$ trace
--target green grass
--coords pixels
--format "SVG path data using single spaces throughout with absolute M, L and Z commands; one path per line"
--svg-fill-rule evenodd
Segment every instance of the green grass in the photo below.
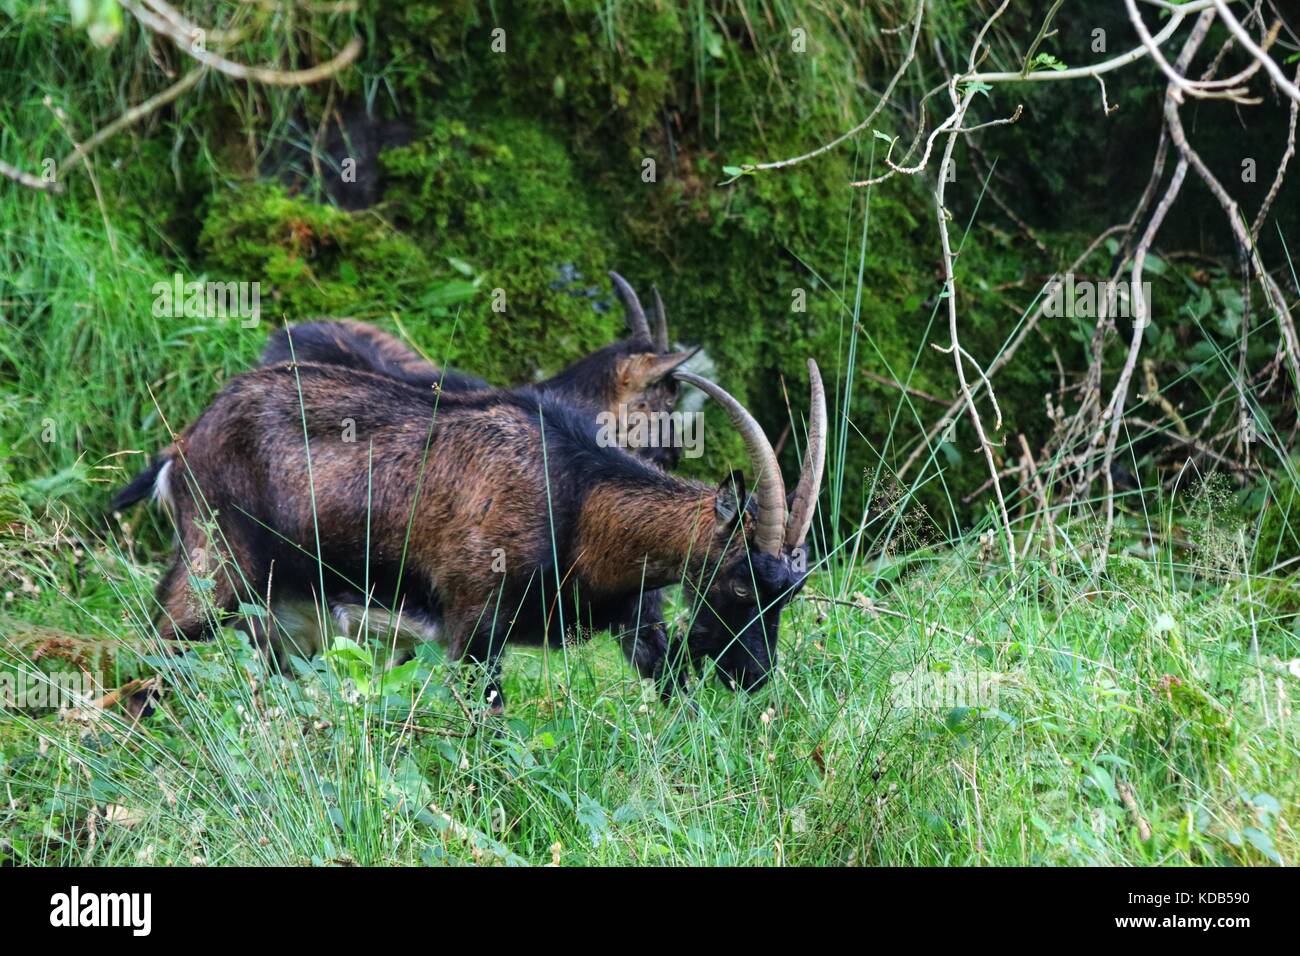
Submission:
M 867 191 L 844 196 L 844 223 L 808 219 L 786 235 L 843 235 L 842 269 L 824 278 L 834 322 L 791 334 L 839 346 L 816 357 L 835 383 L 833 440 L 816 541 L 823 563 L 784 619 L 780 669 L 768 689 L 745 696 L 705 682 L 690 707 L 665 706 L 633 676 L 606 635 L 555 651 L 510 651 L 506 665 L 507 718 L 485 719 L 460 704 L 474 692 L 434 646 L 389 671 L 382 646 L 344 645 L 285 676 L 271 672 L 236 628 L 177 657 L 155 641 L 152 587 L 164 565 L 170 529 L 144 508 L 117 521 L 100 521 L 106 495 L 154 449 L 202 408 L 226 377 L 252 364 L 268 329 L 159 323 L 149 313 L 153 287 L 209 242 L 216 261 L 242 253 L 230 237 L 279 228 L 240 206 L 221 136 L 204 139 L 204 110 L 241 102 L 237 91 L 209 88 L 165 130 L 118 141 L 98 167 L 107 203 L 80 187 L 55 200 L 5 187 L 0 213 L 0 678 L 85 670 L 99 676 L 103 692 L 161 673 L 170 689 L 156 714 L 137 722 L 121 704 L 63 714 L 31 707 L 0 710 L 0 862 L 93 864 L 384 863 L 951 865 L 1296 863 L 1298 853 L 1300 589 L 1295 580 L 1296 465 L 1286 457 L 1269 465 L 1278 478 L 1236 490 L 1218 479 L 1166 481 L 1148 442 L 1126 433 L 1120 454 L 1146 487 L 1123 498 L 1111 561 L 1096 575 L 1088 559 L 1098 526 L 1085 512 L 1059 522 L 1050 546 L 1035 486 L 1013 475 L 1005 483 L 1022 559 L 1010 576 L 1000 540 L 962 507 L 973 453 L 968 433 L 936 446 L 903 482 L 893 472 L 936 411 L 892 390 L 868 392 L 862 369 L 933 388 L 932 329 L 921 305 L 905 311 L 911 364 L 897 365 L 898 334 L 882 335 L 879 301 L 900 292 L 863 283 L 864 265 L 930 222 L 931 213 Z M 1218 303 L 1163 312 L 1149 353 L 1161 360 L 1162 387 L 1189 420 L 1231 421 L 1237 340 L 1217 327 L 1235 278 L 1211 268 Z M 0 145 L 13 160 L 66 150 L 41 96 L 75 89 L 74 115 L 111 114 L 129 99 L 106 66 L 145 63 L 141 49 L 46 59 L 39 81 L 0 106 Z M 1033 293 L 1006 233 L 983 233 L 975 183 L 967 184 L 958 280 L 964 321 L 1011 335 Z M 682 272 L 700 323 L 721 314 L 720 344 L 757 333 L 712 273 L 753 257 L 742 232 L 720 233 L 715 256 Z M 357 240 L 405 276 L 415 247 L 406 235 L 293 199 L 275 201 Z M 32 4 L 0 26 L 0 43 L 36 49 L 69 40 Z M 690 23 L 694 70 L 710 74 L 718 22 L 700 2 Z M 152 205 L 144 182 L 173 176 L 171 135 L 186 143 L 185 180 Z M 933 276 L 899 258 L 894 277 L 919 304 L 938 291 Z M 1171 263 L 1163 304 L 1211 298 Z M 294 302 L 345 289 L 285 273 L 276 277 Z M 630 102 L 652 115 L 664 80 L 640 69 Z M 814 74 L 795 73 L 847 102 L 849 69 Z M 271 95 L 263 133 L 290 121 L 296 94 Z M 1271 320 L 1256 314 L 1251 348 L 1271 354 Z M 1015 363 L 996 380 L 1034 384 L 1040 371 Z M 1072 370 L 1086 339 L 1055 330 Z M 1072 234 L 1041 233 L 1067 261 L 1079 245 Z M 981 284 L 1008 288 L 1014 313 L 979 295 Z M 774 23 L 793 24 L 797 5 L 772 3 Z M 534 262 L 523 278 L 540 290 L 551 278 Z M 463 355 L 482 349 L 483 329 L 467 330 Z M 797 414 L 803 373 L 785 368 Z M 1133 396 L 1132 411 L 1162 421 L 1152 402 Z M 856 172 L 871 164 L 870 138 L 853 154 Z M 718 348 L 719 381 L 741 376 Z M 429 336 L 428 318 L 405 316 L 403 326 Z M 770 411 L 785 404 L 771 393 L 753 396 Z M 749 184 L 754 191 L 789 187 L 773 178 Z M 776 58 L 754 74 L 785 77 Z M 580 93 L 605 111 L 603 88 Z M 250 59 L 274 61 L 274 39 Z M 968 41 L 942 19 L 946 42 Z M 767 272 L 785 310 L 789 291 Z
M 234 630 L 178 659 L 150 646 L 140 658 L 115 638 L 146 630 L 150 575 L 112 547 L 85 554 L 77 592 L 14 598 L 0 627 L 10 660 L 35 655 L 54 634 L 14 629 L 15 612 L 78 626 L 80 649 L 96 638 L 113 650 L 109 675 L 165 672 L 173 689 L 156 715 L 134 725 L 116 708 L 95 716 L 15 713 L 0 729 L 1 854 L 27 863 L 360 863 L 507 862 L 583 864 L 1163 864 L 1256 863 L 1295 859 L 1298 725 L 1294 710 L 1296 636 L 1258 597 L 1271 583 L 1232 568 L 1232 550 L 1211 557 L 1218 565 L 1177 565 L 1170 557 L 1117 559 L 1112 583 L 1091 590 L 1032 561 L 1011 582 L 970 544 L 881 560 L 852 581 L 845 604 L 801 600 L 788 612 L 780 670 L 770 690 L 741 696 L 710 683 L 697 693 L 698 710 L 662 706 L 630 673 L 608 639 L 553 652 L 512 652 L 506 667 L 507 719 L 468 718 L 455 697 L 465 680 L 429 646 L 409 666 L 386 672 L 376 648 L 347 647 L 313 662 L 291 679 L 272 674 Z

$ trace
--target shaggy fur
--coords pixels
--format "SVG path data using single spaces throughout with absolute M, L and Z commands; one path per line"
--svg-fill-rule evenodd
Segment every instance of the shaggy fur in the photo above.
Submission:
M 664 679 L 670 693 L 678 659 L 713 658 L 732 684 L 750 688 L 763 684 L 774 665 L 781 609 L 804 580 L 791 567 L 790 555 L 758 555 L 747 544 L 743 483 L 731 476 L 716 488 L 675 478 L 621 450 L 598 445 L 590 416 L 541 389 L 428 394 L 385 376 L 330 366 L 282 365 L 234 377 L 162 458 L 171 465 L 170 507 L 178 529 L 177 555 L 159 585 L 160 629 L 168 637 L 198 637 L 210 626 L 209 602 L 220 615 L 233 613 L 241 601 L 324 597 L 329 604 L 369 602 L 430 623 L 453 657 L 494 666 L 506 642 L 554 643 L 613 627 L 640 674 Z M 659 620 L 631 628 L 644 592 L 682 581 L 703 605 L 681 654 L 674 653 Z M 269 640 L 271 624 L 253 619 L 259 641 Z M 211 589 L 195 591 L 195 579 L 212 579 Z M 354 422 L 355 441 L 346 441 L 345 420 Z

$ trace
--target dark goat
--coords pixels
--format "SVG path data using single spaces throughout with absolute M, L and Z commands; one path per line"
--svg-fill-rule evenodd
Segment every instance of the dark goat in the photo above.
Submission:
M 590 407 L 593 413 L 647 415 L 672 412 L 677 398 L 677 385 L 671 373 L 692 356 L 694 352 L 671 352 L 665 310 L 657 289 L 653 290 L 656 324 L 653 335 L 644 309 L 632 287 L 618 273 L 609 273 L 626 311 L 628 337 L 593 352 L 554 376 L 528 388 L 549 393 L 568 401 Z M 478 390 L 489 387 L 485 381 L 465 374 L 437 368 L 393 336 L 370 325 L 352 320 L 318 320 L 274 331 L 259 362 L 263 366 L 296 360 L 302 363 L 329 364 L 379 373 L 425 389 L 437 386 L 444 391 Z M 675 467 L 681 456 L 681 438 L 675 431 L 667 441 L 632 449 L 637 454 L 665 468 Z
M 294 361 L 302 363 L 329 364 L 382 374 L 422 388 L 438 388 L 461 391 L 488 389 L 488 383 L 477 377 L 434 366 L 394 336 L 369 324 L 350 319 L 324 319 L 302 323 L 276 331 L 271 335 L 260 359 L 259 365 L 266 366 Z
M 812 394 L 808 451 L 788 522 L 782 478 L 771 446 L 753 418 L 719 386 L 684 372 L 677 375 L 721 402 L 744 439 L 757 480 L 752 510 L 738 471 L 715 487 L 673 477 L 618 448 L 601 445 L 589 416 L 543 391 L 427 394 L 380 375 L 321 365 L 277 366 L 236 376 L 164 455 L 155 490 L 175 518 L 179 538 L 175 559 L 158 586 L 163 636 L 197 638 L 210 623 L 203 593 L 220 614 L 233 614 L 241 601 L 324 598 L 328 603 L 372 602 L 422 621 L 448 649 L 450 657 L 495 666 L 505 642 L 550 643 L 634 618 L 642 592 L 683 581 L 700 608 L 683 648 L 623 641 L 641 675 L 663 677 L 676 671 L 669 661 L 712 659 L 732 686 L 761 687 L 775 665 L 780 612 L 805 581 L 801 553 L 820 485 L 826 433 L 825 397 L 815 363 L 809 360 Z M 273 624 L 269 616 L 251 621 L 259 641 L 269 640 Z M 341 422 L 355 423 L 355 441 L 345 440 Z M 213 581 L 201 594 L 195 578 Z
M 633 288 L 617 273 L 609 273 L 626 306 L 629 336 L 584 357 L 549 379 L 523 389 L 552 394 L 596 414 L 618 414 L 620 408 L 643 413 L 671 413 L 676 403 L 677 385 L 672 373 L 695 354 L 695 350 L 671 352 L 663 302 L 655 289 L 656 330 L 652 337 L 644 310 Z M 294 361 L 306 364 L 323 364 L 376 373 L 427 391 L 476 392 L 492 388 L 478 377 L 436 367 L 392 335 L 366 323 L 343 319 L 311 321 L 276 331 L 271 335 L 259 361 L 262 367 Z M 120 512 L 150 496 L 165 459 L 165 451 L 114 496 L 109 508 Z M 663 468 L 675 467 L 681 455 L 679 435 L 675 430 L 668 442 L 631 450 Z
M 634 289 L 622 276 L 612 271 L 609 276 L 625 308 L 628 336 L 584 357 L 550 378 L 527 388 L 583 407 L 593 415 L 655 422 L 643 443 L 627 446 L 633 453 L 667 470 L 676 466 L 683 452 L 679 416 L 673 415 L 679 386 L 671 374 L 693 355 L 693 351 L 671 352 L 665 306 L 656 288 L 652 288 L 655 322 L 653 334 L 645 311 Z M 336 365 L 379 373 L 421 388 L 460 392 L 489 388 L 483 380 L 436 367 L 387 332 L 353 320 L 322 320 L 282 329 L 272 334 L 260 360 L 263 366 L 292 361 Z M 633 655 L 664 645 L 663 594 L 650 589 L 628 619 L 611 623 L 611 630 L 637 646 Z M 657 416 L 665 416 L 670 427 L 666 430 L 658 426 Z M 349 613 L 339 607 L 341 618 Z

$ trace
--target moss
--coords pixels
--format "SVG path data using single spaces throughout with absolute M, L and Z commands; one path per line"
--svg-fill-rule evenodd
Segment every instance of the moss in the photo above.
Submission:
M 924 345 L 939 283 L 928 184 L 904 176 L 867 193 L 846 186 L 864 173 L 877 141 L 867 135 L 815 160 L 720 187 L 724 166 L 796 155 L 840 132 L 857 117 L 854 75 L 878 67 L 879 52 L 850 39 L 852 23 L 872 23 L 873 10 L 794 16 L 782 7 L 762 17 L 730 5 L 609 4 L 596 0 L 554 5 L 526 0 L 483 11 L 455 3 L 433 12 L 401 6 L 376 12 L 366 55 L 417 132 L 410 144 L 382 154 L 385 193 L 377 213 L 352 216 L 261 186 L 217 194 L 198 244 L 204 266 L 232 277 L 260 277 L 272 287 L 276 310 L 286 318 L 347 313 L 383 320 L 392 311 L 426 352 L 503 384 L 542 378 L 623 330 L 604 272 L 615 267 L 641 286 L 660 283 L 679 339 L 705 345 L 721 380 L 770 424 L 788 421 L 787 400 L 801 409 L 805 356 L 816 355 L 830 376 L 847 361 L 863 217 L 869 205 L 852 413 L 855 425 L 872 438 L 894 432 L 897 450 L 934 415 L 915 408 L 895 416 L 901 394 L 860 375 L 863 368 L 942 396 L 952 393 L 951 361 Z M 962 257 L 965 346 L 987 360 L 1005 341 L 1009 311 L 991 285 L 1020 278 L 1019 250 L 976 235 Z M 693 469 L 711 475 L 743 458 L 730 430 L 711 408 L 708 453 Z M 1044 374 L 1032 367 L 1005 379 L 1004 403 L 1019 410 L 1039 408 Z M 941 463 L 960 485 L 983 468 L 961 431 Z M 458 265 L 479 281 L 478 292 L 448 307 L 445 285 L 460 280 Z M 878 465 L 864 443 L 850 443 L 858 451 L 846 470 L 857 475 Z M 952 507 L 941 485 L 932 482 L 930 510 L 945 514 Z M 791 29 L 807 31 L 807 53 L 793 52 Z M 504 29 L 505 52 L 491 52 L 496 28 Z M 641 176 L 647 157 L 656 163 L 653 182 Z M 787 464 L 795 466 L 795 443 L 787 442 Z
M 606 270 L 619 264 L 614 216 L 606 204 L 586 187 L 562 139 L 543 122 L 508 116 L 483 126 L 442 118 L 409 146 L 387 151 L 383 157 L 388 186 L 384 208 L 395 222 L 441 255 L 466 262 L 482 277 L 483 294 L 465 303 L 460 319 L 462 327 L 482 330 L 486 348 L 473 353 L 477 371 L 501 383 L 527 381 L 546 375 L 623 332 L 622 312 L 609 300 Z
M 4 351 L 2 375 L 23 382 L 23 394 L 54 396 L 52 417 L 85 434 L 44 465 L 67 466 L 83 452 L 154 446 L 161 433 L 149 387 L 173 421 L 203 407 L 217 377 L 247 367 L 267 331 L 160 322 L 148 311 L 151 284 L 173 273 L 262 281 L 267 322 L 348 313 L 392 327 L 394 315 L 427 353 L 505 384 L 551 373 L 623 328 L 603 273 L 615 267 L 641 287 L 659 282 L 680 340 L 705 344 L 721 380 L 775 430 L 803 405 L 803 357 L 816 354 L 828 375 L 842 377 L 857 308 L 857 368 L 846 474 L 876 473 L 875 448 L 887 448 L 886 476 L 937 412 L 862 373 L 902 380 L 943 399 L 954 395 L 952 360 L 928 343 L 946 344 L 937 249 L 929 172 L 865 191 L 849 188 L 884 147 L 869 131 L 813 160 L 719 186 L 725 166 L 797 156 L 857 123 L 900 62 L 908 36 L 895 31 L 908 11 L 881 0 L 845 5 L 508 0 L 486 5 L 449 0 L 436 4 L 364 4 L 354 13 L 304 9 L 291 23 L 257 10 L 232 58 L 258 63 L 316 63 L 354 32 L 365 40 L 358 67 L 306 90 L 265 88 L 213 74 L 185 97 L 103 144 L 93 156 L 104 208 L 82 169 L 68 176 L 69 195 L 37 207 L 45 242 L 77 251 L 44 275 L 18 237 L 4 299 L 19 302 L 10 320 L 32 344 Z M 1055 250 L 1077 249 L 1077 233 L 1096 233 L 1146 178 L 1142 165 L 1115 160 L 1114 151 L 1141 152 L 1152 106 L 1140 67 L 1110 84 L 1111 117 L 1071 85 L 1039 84 L 976 101 L 979 120 L 1007 114 L 1022 91 L 1028 112 L 1019 125 L 991 128 L 978 139 L 1017 192 L 1007 196 Z M 48 90 L 83 131 L 100 127 L 168 82 L 141 31 L 131 30 L 110 50 L 95 50 L 62 20 L 34 9 L 19 14 L 26 49 L 11 71 L 32 89 Z M 1042 276 L 1062 263 L 1040 256 L 985 203 L 957 262 L 963 343 L 984 364 L 997 355 Z M 324 196 L 304 156 L 329 102 L 343 114 L 397 119 L 415 138 L 383 156 L 387 192 L 376 210 L 351 215 L 255 180 L 291 166 L 302 193 Z M 1008 436 L 1024 430 L 1034 448 L 1047 427 L 1041 396 L 1057 379 L 1050 352 L 1029 344 L 997 380 Z M 66 134 L 37 94 L 0 104 L 6 159 L 24 164 L 67 152 Z M 1127 28 L 1123 13 L 1068 9 L 1045 50 L 1074 65 L 1091 60 L 1092 20 L 1116 34 Z M 979 5 L 954 1 L 932 11 L 920 45 L 965 55 Z M 965 423 L 938 459 L 956 499 L 984 481 L 984 464 Z M 1182 360 L 1188 343 L 1165 333 L 1185 293 L 1171 280 L 1158 299 L 1160 340 L 1149 350 L 1165 368 Z M 706 457 L 691 467 L 710 476 L 741 460 L 735 438 L 711 407 Z M 1035 34 L 1042 11 L 1009 9 L 990 38 L 997 58 L 1021 54 L 1008 41 Z M 980 192 L 959 145 L 959 183 L 949 190 L 956 241 Z M 91 417 L 58 406 L 83 377 L 119 400 Z M 1047 326 L 1068 375 L 1083 365 L 1083 345 L 1069 328 Z M 1235 172 L 1237 140 L 1209 137 L 1204 145 L 1215 169 Z M 74 360 L 44 374 L 39 342 L 58 333 Z M 1273 509 L 1258 553 L 1296 546 Z M 930 480 L 922 498 L 931 515 L 950 514 L 949 490 Z M 1267 175 L 1239 192 L 1248 208 L 1267 188 Z M 905 81 L 895 103 L 917 100 L 920 76 Z M 874 122 L 883 134 L 902 132 L 888 108 Z M 1216 391 L 1188 376 L 1188 401 Z M 505 52 L 491 51 L 496 28 L 505 29 Z M 505 292 L 506 312 L 493 312 L 495 288 Z M 646 158 L 656 161 L 655 181 L 641 179 Z M 806 52 L 795 52 L 793 30 L 804 30 Z M 22 427 L 23 449 L 45 453 Z M 870 224 L 861 261 L 858 252 L 869 203 Z M 806 291 L 806 311 L 794 310 L 795 290 Z M 108 254 L 105 217 L 119 247 Z
M 474 298 L 478 290 L 446 256 L 435 256 L 372 212 L 353 214 L 287 194 L 277 186 L 256 185 L 222 194 L 211 204 L 199 241 L 205 269 L 221 279 L 263 282 L 263 319 L 279 324 L 312 317 L 349 315 L 373 319 L 394 315 L 420 330 L 419 343 L 440 359 L 456 363 L 462 355 L 481 354 L 486 338 L 481 329 L 456 318 L 456 305 Z

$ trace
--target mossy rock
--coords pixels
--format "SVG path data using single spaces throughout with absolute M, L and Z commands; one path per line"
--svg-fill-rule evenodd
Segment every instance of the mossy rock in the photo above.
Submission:
M 573 360 L 623 334 L 625 326 L 605 274 L 611 268 L 620 268 L 615 212 L 586 186 L 561 137 L 543 122 L 507 116 L 485 126 L 441 118 L 410 145 L 386 151 L 382 158 L 387 186 L 383 208 L 393 221 L 442 255 L 468 263 L 481 280 L 484 293 L 463 304 L 459 327 L 481 330 L 485 347 L 474 354 L 477 372 L 502 385 L 530 381 L 552 374 Z
M 263 282 L 263 329 L 320 316 L 352 316 L 384 322 L 391 316 L 421 331 L 421 340 L 441 361 L 456 362 L 460 356 L 481 353 L 486 344 L 486 331 L 456 319 L 456 307 L 478 295 L 477 284 L 465 276 L 463 265 L 427 251 L 374 212 L 350 213 L 288 194 L 276 185 L 255 185 L 221 195 L 212 204 L 199 240 L 206 270 L 221 278 Z

